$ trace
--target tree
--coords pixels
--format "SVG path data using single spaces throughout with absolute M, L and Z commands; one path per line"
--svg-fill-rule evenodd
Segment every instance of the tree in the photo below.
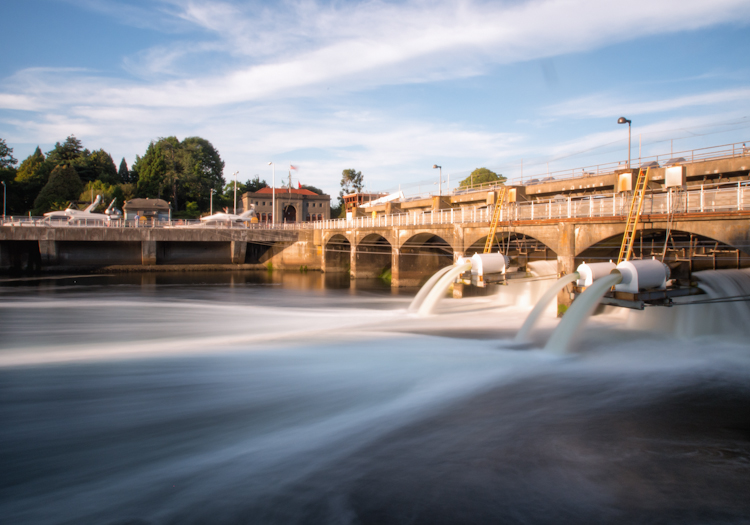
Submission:
M 0 138 L 0 168 L 11 168 L 15 166 L 18 161 L 12 156 L 13 148 L 8 147 L 5 139 Z
M 14 211 L 21 213 L 32 209 L 35 198 L 48 181 L 52 167 L 46 161 L 45 157 L 38 146 L 36 150 L 20 164 L 15 177 L 16 186 L 15 191 L 20 198 L 19 209 Z
M 469 187 L 473 184 L 477 184 L 489 182 L 504 182 L 507 178 L 492 171 L 485 168 L 476 168 L 470 175 L 470 176 L 460 182 L 458 187 Z
M 341 190 L 339 194 L 339 204 L 343 206 L 343 197 L 348 194 L 361 192 L 364 186 L 362 173 L 352 169 L 347 169 L 342 171 L 342 177 L 340 182 Z
M 268 187 L 268 185 L 265 180 L 261 180 L 257 174 L 254 179 L 248 180 L 245 186 L 245 192 L 256 192 L 263 188 Z
M 145 155 L 141 157 L 137 156 L 132 171 L 137 177 L 137 192 L 138 197 L 163 198 L 172 202 L 175 212 L 185 208 L 187 201 L 194 202 L 202 210 L 209 209 L 209 198 L 211 188 L 221 194 L 226 182 L 223 177 L 224 163 L 218 152 L 209 141 L 199 137 L 188 137 L 181 142 L 173 135 L 150 143 Z
M 100 180 L 88 182 L 77 199 L 78 201 L 91 202 L 95 199 L 96 195 L 102 195 L 102 201 L 95 211 L 99 212 L 103 212 L 107 207 L 118 191 L 118 196 L 122 196 L 122 189 L 117 185 L 112 185 Z M 121 200 L 119 204 L 123 204 Z
M 130 178 L 130 174 L 125 158 L 123 157 L 119 166 L 118 174 L 119 182 L 125 184 L 131 182 Z
M 118 172 L 111 155 L 102 149 L 90 153 L 85 149 L 80 156 L 72 160 L 71 163 L 78 173 L 83 182 L 88 182 L 99 180 L 111 184 L 117 184 L 119 181 Z
M 76 159 L 81 156 L 84 150 L 81 141 L 73 135 L 69 135 L 63 144 L 57 142 L 52 150 L 47 153 L 47 160 L 54 165 L 57 165 L 63 163 L 68 163 Z
M 70 164 L 63 164 L 56 167 L 50 175 L 47 183 L 42 189 L 34 202 L 34 214 L 39 215 L 65 202 L 76 200 L 81 193 L 83 186 L 82 182 L 75 169 Z
M 300 188 L 301 189 L 306 189 L 315 193 L 319 195 L 324 195 L 325 193 L 320 189 L 314 186 L 310 185 L 302 184 Z

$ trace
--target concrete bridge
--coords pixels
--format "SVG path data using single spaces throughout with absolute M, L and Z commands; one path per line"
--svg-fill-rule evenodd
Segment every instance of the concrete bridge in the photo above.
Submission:
M 420 224 L 393 226 L 364 225 L 347 230 L 323 230 L 322 235 L 323 252 L 322 271 L 349 271 L 353 278 L 374 278 L 390 268 L 393 286 L 415 286 L 440 268 L 453 263 L 458 257 L 483 251 L 489 232 L 488 222 L 473 222 L 424 225 Z M 669 214 L 648 214 L 643 216 L 638 229 L 639 235 L 635 248 L 636 257 L 662 256 L 668 226 L 672 233 L 665 260 L 688 264 L 689 270 L 750 265 L 750 210 L 682 214 L 669 224 Z M 506 221 L 499 224 L 493 251 L 502 250 L 510 255 L 512 264 L 524 269 L 530 261 L 557 260 L 557 273 L 570 273 L 583 261 L 616 259 L 625 225 L 623 216 L 609 217 L 587 217 Z
M 0 268 L 8 269 L 29 270 L 51 267 L 62 269 L 116 266 L 143 267 L 184 265 L 228 265 L 232 267 L 252 267 L 265 264 L 274 259 L 280 268 L 290 267 L 297 268 L 308 261 L 315 265 L 317 253 L 308 253 L 304 250 L 308 243 L 298 244 L 299 232 L 292 230 L 277 230 L 234 228 L 105 227 L 101 226 L 48 226 L 27 222 L 5 223 L 0 229 Z
M 453 263 L 456 257 L 482 251 L 489 232 L 489 222 L 500 188 L 490 187 L 357 210 L 354 218 L 280 225 L 274 230 L 256 226 L 233 228 L 189 224 L 181 226 L 137 227 L 123 223 L 117 226 L 46 226 L 32 220 L 7 220 L 0 226 L 0 268 L 17 268 L 117 266 L 144 267 L 170 267 L 174 265 L 216 265 L 231 268 L 258 268 L 270 265 L 279 269 L 317 269 L 327 272 L 349 272 L 354 279 L 376 277 L 390 272 L 392 286 L 416 286 L 439 268 Z M 735 267 L 750 265 L 750 182 L 748 176 L 750 157 L 743 156 L 692 163 L 684 169 L 685 183 L 678 188 L 665 188 L 665 170 L 653 172 L 635 247 L 635 257 L 663 256 L 675 270 Z M 621 181 L 634 175 L 634 170 L 619 170 L 615 173 L 508 188 L 511 202 L 504 205 L 493 251 L 503 250 L 520 270 L 535 261 L 556 261 L 557 273 L 569 273 L 582 261 L 616 259 L 630 200 L 629 186 Z

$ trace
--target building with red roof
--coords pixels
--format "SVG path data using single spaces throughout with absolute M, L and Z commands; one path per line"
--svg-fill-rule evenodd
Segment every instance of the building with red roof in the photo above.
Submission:
M 285 223 L 306 222 L 330 219 L 330 195 L 320 195 L 307 189 L 281 188 L 275 188 L 276 211 L 272 208 L 273 190 L 269 187 L 265 187 L 256 192 L 249 192 L 242 195 L 243 208 L 248 209 L 251 204 L 255 207 L 256 213 L 260 222 L 271 222 L 275 211 L 277 218 L 276 223 Z

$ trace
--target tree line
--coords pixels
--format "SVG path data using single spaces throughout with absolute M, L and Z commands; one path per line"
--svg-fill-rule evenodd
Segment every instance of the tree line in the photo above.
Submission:
M 63 209 L 71 203 L 87 203 L 101 193 L 103 202 L 97 211 L 101 211 L 115 198 L 118 208 L 131 198 L 161 198 L 171 203 L 175 217 L 196 217 L 210 208 L 211 189 L 216 192 L 213 203 L 215 210 L 232 205 L 234 194 L 234 183 L 227 184 L 223 176 L 224 162 L 215 148 L 209 141 L 200 137 L 188 137 L 181 141 L 173 136 L 150 142 L 143 156 L 137 155 L 133 166 L 129 168 L 124 157 L 117 168 L 109 153 L 102 149 L 91 151 L 83 146 L 80 140 L 72 135 L 62 142 L 57 142 L 52 150 L 43 153 L 39 147 L 20 163 L 13 156 L 13 149 L 8 147 L 6 141 L 0 138 L 0 178 L 7 186 L 7 215 L 31 214 L 37 216 L 49 211 Z M 238 184 L 238 191 L 254 191 L 268 185 L 257 177 L 243 184 Z

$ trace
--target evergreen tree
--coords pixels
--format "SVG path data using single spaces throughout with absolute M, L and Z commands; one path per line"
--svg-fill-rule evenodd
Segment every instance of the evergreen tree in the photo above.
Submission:
M 118 175 L 120 183 L 128 183 L 132 182 L 130 179 L 130 174 L 125 158 L 123 157 L 119 166 Z
M 75 169 L 70 164 L 63 164 L 58 166 L 51 172 L 48 182 L 42 189 L 34 202 L 34 215 L 40 215 L 54 207 L 58 207 L 62 204 L 78 198 L 83 188 L 83 184 Z
M 203 212 L 209 208 L 209 197 L 211 188 L 221 194 L 225 183 L 223 176 L 224 163 L 219 154 L 210 142 L 200 137 L 188 137 L 181 142 L 174 136 L 152 141 L 143 157 L 137 156 L 132 170 L 137 176 L 137 193 L 138 197 L 161 198 L 171 202 L 175 211 L 184 210 L 188 202 L 194 202 Z
M 57 142 L 52 150 L 47 153 L 47 160 L 55 166 L 62 163 L 68 163 L 76 159 L 82 155 L 84 151 L 81 141 L 73 135 L 69 135 L 63 144 Z
M 35 199 L 41 190 L 47 183 L 52 167 L 46 161 L 45 157 L 38 146 L 36 150 L 20 164 L 15 178 L 16 186 L 16 191 L 19 197 L 19 208 L 16 212 L 23 213 L 32 208 Z
M 13 148 L 8 147 L 5 139 L 0 138 L 0 168 L 11 168 L 15 166 L 18 161 L 12 156 Z
M 90 153 L 86 149 L 76 158 L 71 162 L 83 182 L 89 182 L 99 180 L 109 184 L 115 184 L 119 182 L 117 169 L 110 154 L 102 149 Z

